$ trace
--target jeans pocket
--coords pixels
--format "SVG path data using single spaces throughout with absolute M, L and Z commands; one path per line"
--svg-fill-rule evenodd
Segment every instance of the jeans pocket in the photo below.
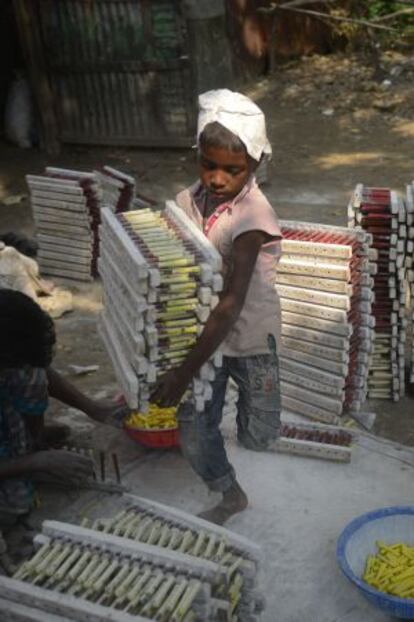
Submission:
M 268 412 L 272 412 L 280 410 L 280 389 L 278 365 L 274 363 L 274 358 L 266 355 L 266 357 L 252 357 L 247 360 L 246 364 L 248 379 L 249 401 L 251 410 Z

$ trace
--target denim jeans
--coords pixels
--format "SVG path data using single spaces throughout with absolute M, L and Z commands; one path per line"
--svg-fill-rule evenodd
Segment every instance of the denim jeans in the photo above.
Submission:
M 277 354 L 265 354 L 248 357 L 223 357 L 223 365 L 217 372 L 213 387 L 213 397 L 206 405 L 205 412 L 197 413 L 189 402 L 182 404 L 179 410 L 180 436 L 182 451 L 195 471 L 212 491 L 225 492 L 235 483 L 235 472 L 228 460 L 220 427 L 222 421 L 227 381 L 231 377 L 238 386 L 239 394 L 237 405 L 237 434 L 239 442 L 248 449 L 259 451 L 267 449 L 270 443 L 278 437 L 280 426 L 280 394 L 278 360 Z

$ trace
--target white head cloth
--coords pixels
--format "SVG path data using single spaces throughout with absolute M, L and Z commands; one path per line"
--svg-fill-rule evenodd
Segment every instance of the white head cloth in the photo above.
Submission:
M 244 144 L 248 153 L 254 160 L 259 161 L 264 153 L 271 157 L 272 149 L 266 134 L 266 127 L 264 114 L 256 104 L 245 95 L 225 89 L 207 91 L 199 96 L 199 110 L 197 134 L 198 139 L 207 124 L 217 122 L 237 136 Z

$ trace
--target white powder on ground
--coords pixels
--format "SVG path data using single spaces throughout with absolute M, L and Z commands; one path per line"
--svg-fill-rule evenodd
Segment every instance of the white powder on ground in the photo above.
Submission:
M 231 411 L 225 418 L 223 430 L 230 459 L 234 466 L 241 484 L 248 494 L 250 504 L 247 510 L 229 520 L 227 527 L 250 538 L 262 546 L 265 555 L 260 588 L 267 596 L 267 609 L 262 622 L 391 622 L 390 618 L 369 604 L 342 574 L 337 565 L 335 553 L 337 538 L 347 523 L 360 514 L 385 506 L 410 504 L 414 498 L 414 450 L 364 434 L 354 450 L 351 464 L 342 464 L 292 455 L 251 452 L 238 446 L 235 437 L 234 398 L 228 401 L 226 410 Z M 134 493 L 195 513 L 214 505 L 219 497 L 209 492 L 177 450 L 146 452 L 127 438 L 121 431 L 108 438 L 107 450 L 116 451 L 120 459 L 123 482 Z M 75 503 L 71 496 L 60 509 L 57 502 L 54 508 L 45 502 L 42 517 L 78 522 L 93 508 L 93 515 L 103 517 L 113 514 L 114 497 L 85 492 Z M 71 413 L 72 426 L 75 422 L 75 413 Z
M 336 540 L 347 523 L 360 514 L 385 506 L 410 504 L 414 496 L 414 451 L 383 440 L 364 436 L 360 445 L 355 447 L 351 464 L 342 464 L 290 455 L 251 452 L 237 446 L 234 434 L 234 423 L 230 416 L 224 425 L 228 452 L 242 486 L 249 496 L 250 506 L 245 512 L 232 518 L 226 526 L 249 537 L 262 546 L 265 553 L 261 588 L 267 596 L 267 609 L 263 616 L 263 622 L 385 622 L 391 619 L 366 601 L 342 574 L 337 565 L 335 556 Z M 142 464 L 135 473 L 129 475 L 128 480 L 138 494 L 197 513 L 215 503 L 216 497 L 207 493 L 204 486 L 191 471 L 181 456 L 175 453 L 166 453 L 157 460 Z

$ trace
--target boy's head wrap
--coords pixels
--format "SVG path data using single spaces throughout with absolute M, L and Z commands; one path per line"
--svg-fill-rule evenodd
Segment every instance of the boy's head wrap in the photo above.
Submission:
M 248 153 L 254 160 L 259 161 L 263 154 L 271 156 L 272 150 L 266 134 L 266 127 L 264 114 L 256 104 L 243 94 L 224 89 L 207 91 L 199 96 L 199 110 L 197 134 L 197 140 L 207 124 L 217 122 L 237 136 L 244 144 Z

